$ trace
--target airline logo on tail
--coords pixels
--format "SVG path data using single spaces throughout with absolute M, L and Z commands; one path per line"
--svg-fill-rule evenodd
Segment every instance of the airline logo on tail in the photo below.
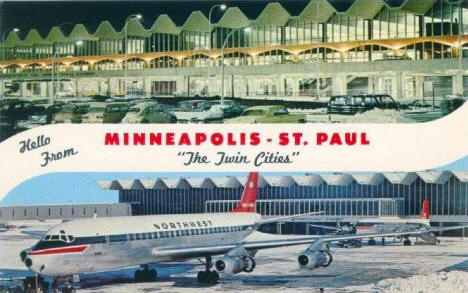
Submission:
M 246 182 L 241 200 L 239 204 L 232 212 L 240 212 L 255 213 L 256 209 L 256 203 L 258 188 L 258 172 L 251 172 L 248 177 Z
M 428 200 L 424 200 L 420 216 L 421 219 L 429 219 L 430 217 L 430 209 L 429 202 Z

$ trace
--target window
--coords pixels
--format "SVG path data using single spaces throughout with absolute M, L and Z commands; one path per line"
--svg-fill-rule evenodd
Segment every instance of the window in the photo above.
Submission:
M 279 108 L 275 110 L 274 113 L 275 116 L 284 115 L 285 115 L 289 114 L 288 110 L 284 108 Z

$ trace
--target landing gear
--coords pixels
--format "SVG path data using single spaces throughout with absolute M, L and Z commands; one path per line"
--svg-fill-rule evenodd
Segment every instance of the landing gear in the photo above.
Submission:
M 144 265 L 143 268 L 143 270 L 136 270 L 134 274 L 134 278 L 136 282 L 153 282 L 157 280 L 157 273 L 155 269 L 149 269 L 148 265 Z
M 213 270 L 213 271 L 210 270 L 213 265 L 211 256 L 207 256 L 206 258 L 205 267 L 205 271 L 202 271 L 198 272 L 197 279 L 199 283 L 206 284 L 215 284 L 217 283 L 219 279 L 219 275 L 217 271 Z
M 368 245 L 371 246 L 375 246 L 376 245 L 376 241 L 372 238 L 368 240 Z
M 406 246 L 410 246 L 411 245 L 411 241 L 407 238 L 405 238 L 404 242 L 403 240 L 403 245 Z

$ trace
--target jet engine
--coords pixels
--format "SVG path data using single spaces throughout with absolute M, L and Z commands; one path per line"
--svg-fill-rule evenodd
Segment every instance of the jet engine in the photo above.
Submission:
M 247 256 L 232 256 L 226 255 L 221 258 L 215 262 L 215 267 L 217 271 L 222 273 L 229 274 L 236 274 L 242 272 L 251 272 L 254 270 L 256 263 L 253 257 Z
M 302 268 L 306 268 L 312 270 L 321 267 L 325 267 L 329 266 L 332 262 L 333 258 L 330 252 L 326 251 L 317 251 L 305 250 L 305 251 L 301 253 L 298 257 L 298 262 L 300 267 Z

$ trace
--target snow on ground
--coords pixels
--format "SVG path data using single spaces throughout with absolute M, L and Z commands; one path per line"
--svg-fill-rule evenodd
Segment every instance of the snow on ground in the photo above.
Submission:
M 403 246 L 398 242 L 387 241 L 387 246 L 366 246 L 357 249 L 349 248 L 332 248 L 334 262 L 328 267 L 310 271 L 301 269 L 297 266 L 297 255 L 308 247 L 305 245 L 279 248 L 259 251 L 256 256 L 257 264 L 255 271 L 251 273 L 245 273 L 229 276 L 222 275 L 219 284 L 212 286 L 201 286 L 196 279 L 197 271 L 204 269 L 197 260 L 179 264 L 159 264 L 155 266 L 160 277 L 159 281 L 152 283 L 133 283 L 131 277 L 135 268 L 129 268 L 110 272 L 82 275 L 83 288 L 79 292 L 97 293 L 112 292 L 214 292 L 322 292 L 354 293 L 363 292 L 390 293 L 390 292 L 447 293 L 467 292 L 468 280 L 468 240 L 457 238 L 441 238 L 441 244 L 437 246 L 423 245 Z M 36 239 L 22 234 L 17 230 L 0 233 L 0 279 L 28 275 L 29 273 L 19 259 L 19 252 L 35 243 Z M 275 238 L 279 236 L 257 233 L 249 239 L 265 239 Z M 282 235 L 278 237 L 291 237 Z
M 345 123 L 414 123 L 415 121 L 408 117 L 404 115 L 401 111 L 391 110 L 373 109 L 375 110 L 368 111 L 351 116 L 343 121 Z
M 412 276 L 408 278 L 400 278 L 383 280 L 377 283 L 374 288 L 382 292 L 403 293 L 418 293 L 422 292 L 427 293 L 439 293 L 443 292 L 452 293 L 464 293 L 468 292 L 468 273 L 460 271 L 453 271 L 449 272 L 443 272 Z

